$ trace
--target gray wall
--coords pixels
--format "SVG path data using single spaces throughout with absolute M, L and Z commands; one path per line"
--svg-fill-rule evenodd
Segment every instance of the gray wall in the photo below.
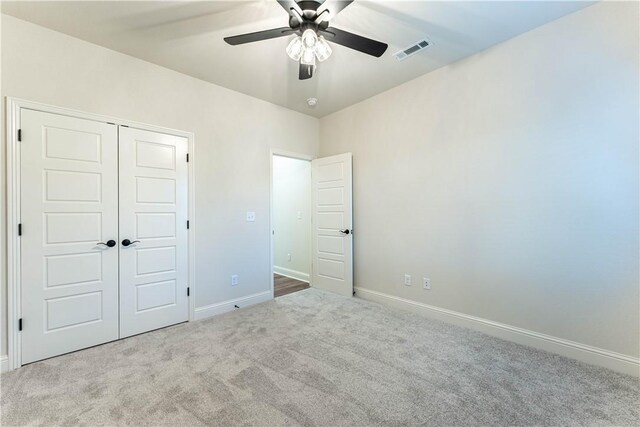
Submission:
M 355 282 L 357 286 L 637 357 L 639 353 L 638 191 L 639 89 L 638 2 L 602 2 L 522 35 L 479 54 L 433 72 L 321 120 L 321 156 L 353 151 L 354 176 Z M 421 277 L 430 277 L 433 290 L 422 290 Z M 403 286 L 404 273 L 413 275 L 414 286 Z

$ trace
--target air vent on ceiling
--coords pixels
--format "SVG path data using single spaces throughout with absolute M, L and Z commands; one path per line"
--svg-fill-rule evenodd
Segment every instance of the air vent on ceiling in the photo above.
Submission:
M 394 55 L 395 58 L 400 61 L 405 59 L 432 45 L 432 43 L 429 40 L 423 39 L 419 41 L 396 53 Z

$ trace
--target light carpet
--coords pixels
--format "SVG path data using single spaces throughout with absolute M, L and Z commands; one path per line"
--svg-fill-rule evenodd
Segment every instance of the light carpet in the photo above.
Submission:
M 346 298 L 311 289 L 213 318 L 179 325 L 36 363 L 2 375 L 1 393 L 2 425 L 224 425 L 306 425 L 310 426 L 367 425 L 448 425 L 638 425 L 640 388 L 637 379 L 464 329 L 355 298 Z

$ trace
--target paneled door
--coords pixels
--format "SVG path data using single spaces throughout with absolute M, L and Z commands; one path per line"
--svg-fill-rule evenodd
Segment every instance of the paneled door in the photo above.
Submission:
M 20 249 L 21 271 L 22 363 L 27 363 L 118 339 L 118 249 L 116 245 L 118 229 L 118 150 L 117 129 L 116 125 L 23 109 L 21 113 L 20 176 L 21 193 L 20 216 L 21 227 Z
M 352 153 L 347 153 L 329 157 L 312 160 L 312 200 L 313 218 L 312 271 L 313 275 L 312 286 L 347 296 L 353 296 L 352 217 Z
M 120 159 L 119 185 L 120 195 L 120 337 L 126 337 L 188 320 L 188 250 L 187 229 L 188 197 L 187 138 L 125 127 L 119 127 Z

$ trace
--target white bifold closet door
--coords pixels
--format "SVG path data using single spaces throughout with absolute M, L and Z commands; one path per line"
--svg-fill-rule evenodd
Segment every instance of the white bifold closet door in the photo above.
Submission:
M 118 248 L 99 244 L 118 239 L 118 150 L 117 127 L 109 124 L 23 109 L 21 115 L 22 140 L 20 144 L 21 174 L 20 180 L 21 192 L 20 221 L 22 225 L 21 248 L 21 271 L 22 363 L 27 363 L 117 339 L 119 335 L 118 326 Z
M 188 301 L 187 292 L 188 270 L 187 219 L 188 175 L 186 158 L 188 142 L 185 138 L 120 126 L 120 175 L 120 336 L 125 337 L 188 320 Z M 135 243 L 127 245 L 125 239 Z
M 187 139 L 180 137 L 43 112 L 23 109 L 21 113 L 20 171 L 20 256 L 22 329 L 21 334 L 22 364 L 28 363 L 188 320 L 188 250 L 187 227 L 188 197 Z

